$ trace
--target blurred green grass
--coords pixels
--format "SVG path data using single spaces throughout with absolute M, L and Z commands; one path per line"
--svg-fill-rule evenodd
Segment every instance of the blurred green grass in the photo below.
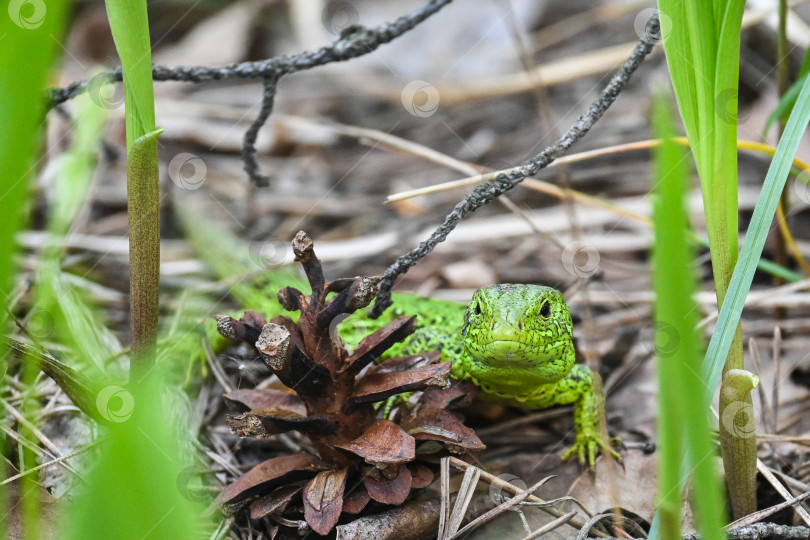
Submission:
M 655 293 L 656 348 L 659 396 L 659 481 L 660 537 L 669 540 L 681 539 L 682 495 L 684 484 L 680 474 L 685 452 L 694 457 L 691 480 L 700 532 L 707 539 L 723 539 L 722 527 L 725 522 L 720 484 L 715 467 L 714 450 L 706 407 L 701 400 L 683 399 L 705 384 L 700 379 L 701 337 L 697 328 L 699 309 L 694 299 L 696 281 L 692 271 L 695 262 L 694 249 L 685 202 L 689 187 L 688 154 L 674 139 L 673 113 L 668 92 L 658 92 L 653 101 L 653 128 L 657 137 L 665 141 L 654 151 L 654 206 L 653 286 Z

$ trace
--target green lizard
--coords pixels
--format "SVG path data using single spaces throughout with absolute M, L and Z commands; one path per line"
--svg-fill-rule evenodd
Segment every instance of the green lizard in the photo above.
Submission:
M 468 305 L 407 295 L 394 295 L 394 305 L 383 316 L 382 324 L 398 316 L 416 314 L 418 329 L 395 354 L 413 354 L 441 349 L 443 360 L 452 361 L 452 375 L 459 380 L 469 380 L 480 387 L 484 399 L 527 409 L 543 409 L 556 405 L 573 404 L 576 439 L 574 445 L 563 454 L 563 460 L 575 455 L 593 468 L 596 455 L 604 446 L 598 429 L 600 397 L 594 388 L 594 375 L 588 367 L 575 363 L 575 352 L 572 337 L 573 327 L 569 309 L 561 293 L 553 288 L 536 285 L 496 284 L 477 290 Z M 618 458 L 619 454 L 607 447 L 611 454 Z M 365 314 L 360 314 L 357 319 L 362 321 Z M 358 325 L 366 331 L 371 327 Z
M 573 404 L 576 438 L 574 445 L 564 453 L 563 459 L 575 456 L 592 467 L 600 448 L 619 458 L 618 454 L 602 443 L 598 428 L 598 410 L 601 400 L 594 389 L 594 374 L 586 366 L 575 363 L 571 315 L 561 293 L 553 288 L 534 285 L 513 285 L 501 284 L 482 288 L 476 292 L 468 306 L 450 301 L 420 298 L 412 295 L 395 294 L 393 306 L 381 317 L 375 320 L 369 319 L 363 310 L 344 319 L 338 328 L 339 334 L 350 346 L 400 315 L 417 315 L 417 330 L 406 342 L 392 349 L 391 354 L 414 354 L 441 349 L 443 358 L 452 362 L 452 373 L 455 378 L 469 380 L 480 387 L 485 398 L 505 404 L 531 409 L 542 409 L 556 405 Z M 231 287 L 231 293 L 245 306 L 271 317 L 283 314 L 290 316 L 277 302 L 275 293 L 283 286 L 296 285 L 301 288 L 307 285 L 286 267 L 261 274 L 261 285 L 241 283 Z M 223 239 L 226 232 L 212 230 L 210 226 L 181 212 L 181 216 L 195 248 L 219 275 L 239 275 L 236 258 L 223 258 L 216 247 L 218 238 Z M 241 241 L 233 237 L 224 240 L 231 254 Z

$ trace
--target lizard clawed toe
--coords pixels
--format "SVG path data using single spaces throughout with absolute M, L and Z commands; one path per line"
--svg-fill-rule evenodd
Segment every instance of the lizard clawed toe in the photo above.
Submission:
M 563 460 L 567 460 L 576 455 L 579 461 L 583 465 L 587 463 L 591 470 L 595 470 L 595 464 L 596 458 L 599 453 L 608 454 L 619 463 L 622 463 L 623 459 L 619 453 L 609 444 L 605 443 L 599 435 L 579 435 L 575 443 L 561 455 Z M 618 440 L 618 438 L 614 438 L 610 441 Z

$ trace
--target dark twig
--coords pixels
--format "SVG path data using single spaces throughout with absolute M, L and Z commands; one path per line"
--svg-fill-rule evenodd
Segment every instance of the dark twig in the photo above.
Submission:
M 392 304 L 391 290 L 397 277 L 406 272 L 441 243 L 458 224 L 462 218 L 513 188 L 526 178 L 536 174 L 564 153 L 576 142 L 581 139 L 612 104 L 623 89 L 633 73 L 654 47 L 655 42 L 649 39 L 649 35 L 658 35 L 659 29 L 658 17 L 653 15 L 648 22 L 646 31 L 628 59 L 584 115 L 556 142 L 522 165 L 500 175 L 494 180 L 479 185 L 446 216 L 444 223 L 435 230 L 428 239 L 420 243 L 418 247 L 400 257 L 385 272 L 379 287 L 379 293 L 373 307 L 369 313 L 371 317 L 377 317 Z
M 243 144 L 242 153 L 244 169 L 251 181 L 258 187 L 267 187 L 269 184 L 269 178 L 258 171 L 258 163 L 256 157 L 256 149 L 255 145 L 260 130 L 264 125 L 272 112 L 277 85 L 278 77 L 273 76 L 269 76 L 264 78 L 264 92 L 262 100 L 261 108 L 258 115 L 245 134 Z
M 330 63 L 344 61 L 367 54 L 407 32 L 453 0 L 431 0 L 412 13 L 402 16 L 395 21 L 373 28 L 368 28 L 358 25 L 347 27 L 336 41 L 319 49 L 286 56 L 219 67 L 191 66 L 167 67 L 157 65 L 153 67 L 153 79 L 159 81 L 206 82 L 204 81 L 274 77 L 279 78 L 290 73 L 309 69 Z M 49 99 L 51 108 L 71 99 L 87 90 L 90 80 L 76 81 L 66 87 L 50 90 Z M 114 81 L 120 82 L 122 78 L 120 66 L 106 73 Z
M 158 81 L 179 81 L 196 83 L 219 80 L 264 78 L 264 94 L 259 115 L 245 134 L 243 149 L 244 168 L 251 180 L 258 186 L 268 186 L 268 178 L 258 173 L 258 166 L 255 156 L 255 143 L 259 130 L 266 122 L 272 111 L 276 85 L 284 75 L 336 62 L 341 62 L 365 55 L 404 34 L 451 2 L 453 0 L 430 0 L 420 8 L 391 22 L 370 29 L 357 24 L 345 28 L 338 39 L 331 44 L 318 49 L 291 55 L 212 68 L 203 66 L 181 66 L 177 67 L 153 66 L 153 80 Z M 88 90 L 91 80 L 75 81 L 64 88 L 51 89 L 48 96 L 49 107 L 53 108 Z M 100 75 L 116 82 L 122 81 L 122 70 L 118 67 Z
M 768 539 L 791 540 L 806 540 L 810 534 L 810 528 L 803 526 L 792 526 L 769 523 L 756 523 L 728 531 L 726 531 L 726 535 L 729 540 L 761 540 Z M 683 540 L 701 540 L 701 535 L 682 535 Z M 618 540 L 617 538 L 611 537 L 601 540 Z

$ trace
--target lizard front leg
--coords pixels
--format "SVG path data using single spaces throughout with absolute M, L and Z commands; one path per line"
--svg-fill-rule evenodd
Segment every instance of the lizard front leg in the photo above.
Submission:
M 598 451 L 607 452 L 621 462 L 621 456 L 602 440 L 599 428 L 599 419 L 604 400 L 601 388 L 597 388 L 596 375 L 585 365 L 575 364 L 565 377 L 556 382 L 530 387 L 524 387 L 523 391 L 508 393 L 494 385 L 500 380 L 515 377 L 487 378 L 478 376 L 470 370 L 470 364 L 453 365 L 453 376 L 457 378 L 471 378 L 482 390 L 484 398 L 501 403 L 536 410 L 548 408 L 557 405 L 574 405 L 574 424 L 576 436 L 574 445 L 562 454 L 564 460 L 576 455 L 581 463 L 587 463 L 593 469 Z
M 606 443 L 600 435 L 599 424 L 600 411 L 604 403 L 603 395 L 600 384 L 595 380 L 597 376 L 586 366 L 581 364 L 575 364 L 568 375 L 555 385 L 554 404 L 574 404 L 574 422 L 576 437 L 575 444 L 563 454 L 562 459 L 568 459 L 576 454 L 580 462 L 585 462 L 586 458 L 589 465 L 593 470 L 595 464 L 595 458 L 599 451 L 608 452 L 620 462 L 622 457 Z

